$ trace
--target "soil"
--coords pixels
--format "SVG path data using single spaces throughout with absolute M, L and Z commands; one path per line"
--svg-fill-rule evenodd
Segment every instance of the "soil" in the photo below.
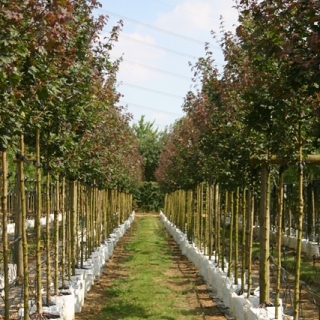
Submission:
M 194 315 L 194 319 L 219 320 L 225 320 L 226 318 L 221 310 L 212 298 L 211 293 L 207 288 L 205 283 L 199 272 L 189 260 L 183 255 L 172 237 L 167 233 L 168 244 L 171 248 L 172 254 L 172 259 L 175 267 L 169 269 L 171 281 L 166 284 L 171 288 L 175 288 L 181 292 L 185 290 L 191 293 L 182 296 L 186 299 L 184 304 L 190 309 L 185 312 Z M 110 260 L 107 262 L 106 267 L 100 277 L 88 293 L 83 307 L 81 313 L 76 314 L 75 320 L 96 320 L 101 313 L 102 307 L 108 304 L 108 298 L 106 288 L 111 286 L 113 281 L 118 278 L 127 276 L 127 270 L 124 269 L 122 262 L 126 259 L 127 255 L 124 249 L 124 245 L 129 242 L 134 236 L 133 225 L 129 230 L 119 241 Z M 177 276 L 178 279 L 183 276 L 185 281 L 172 282 L 173 276 Z M 136 214 L 134 224 L 135 224 L 142 214 Z M 191 286 L 193 289 L 189 290 Z

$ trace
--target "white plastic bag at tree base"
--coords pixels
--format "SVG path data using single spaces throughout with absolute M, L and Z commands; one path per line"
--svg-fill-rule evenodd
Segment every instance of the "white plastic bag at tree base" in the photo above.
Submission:
M 67 284 L 68 286 L 72 286 L 72 287 L 74 290 L 75 312 L 76 313 L 82 312 L 81 311 L 82 307 L 84 303 L 84 293 L 85 283 L 83 278 L 83 274 L 80 275 L 72 276 L 71 277 L 71 281 L 68 281 Z
M 11 223 L 7 224 L 7 233 L 10 234 L 14 234 L 15 230 L 15 224 L 14 223 Z
M 35 224 L 35 220 L 33 219 L 29 219 L 31 220 L 26 220 L 26 227 L 27 229 L 32 228 L 34 228 Z
M 183 255 L 187 255 L 186 254 L 187 249 L 186 248 L 188 243 L 185 237 L 184 237 L 180 240 L 179 244 L 181 252 Z
M 61 318 L 64 320 L 73 320 L 75 316 L 75 301 L 74 297 L 73 290 L 70 290 L 70 294 L 66 295 L 53 296 L 52 299 L 55 303 L 58 306 L 62 309 L 62 313 Z

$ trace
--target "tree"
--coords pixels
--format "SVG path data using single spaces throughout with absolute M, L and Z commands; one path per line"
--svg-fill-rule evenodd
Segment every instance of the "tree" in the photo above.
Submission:
M 141 116 L 141 117 L 137 124 L 133 124 L 132 127 L 136 135 L 139 147 L 139 151 L 142 156 L 143 160 L 144 170 L 144 181 L 155 181 L 155 171 L 158 165 L 159 158 L 162 146 L 162 138 L 163 134 L 154 128 L 154 122 L 145 121 L 145 116 Z

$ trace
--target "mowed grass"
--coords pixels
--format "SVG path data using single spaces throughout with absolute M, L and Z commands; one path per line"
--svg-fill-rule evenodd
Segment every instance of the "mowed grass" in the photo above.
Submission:
M 128 320 L 139 319 L 145 319 L 156 320 L 165 319 L 169 320 L 186 319 L 191 320 L 195 319 L 192 314 L 195 310 L 188 310 L 188 305 L 184 297 L 186 290 L 186 286 L 179 286 L 183 280 L 179 274 L 172 273 L 168 276 L 167 270 L 174 267 L 171 253 L 163 227 L 157 217 L 151 216 L 144 216 L 139 219 L 135 231 L 135 235 L 132 241 L 125 245 L 126 254 L 129 254 L 123 266 L 129 273 L 127 277 L 121 278 L 115 281 L 111 287 L 107 289 L 107 293 L 110 297 L 103 308 L 99 319 L 124 319 Z

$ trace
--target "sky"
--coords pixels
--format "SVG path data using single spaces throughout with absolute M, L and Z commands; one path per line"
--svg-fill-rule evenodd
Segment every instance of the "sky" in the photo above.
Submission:
M 221 68 L 224 61 L 219 46 L 210 32 L 214 31 L 219 37 L 220 31 L 220 17 L 223 17 L 225 29 L 229 31 L 234 31 L 238 16 L 233 0 L 99 0 L 103 7 L 97 10 L 97 14 L 103 14 L 109 17 L 108 23 L 102 33 L 102 37 L 108 36 L 112 27 L 116 25 L 118 20 L 122 20 L 124 25 L 120 33 L 119 38 L 111 52 L 111 59 L 123 58 L 117 78 L 117 90 L 123 95 L 119 104 L 127 107 L 127 111 L 133 115 L 132 123 L 137 123 L 143 114 L 146 121 L 154 122 L 154 127 L 163 130 L 184 115 L 182 108 L 184 98 L 190 90 L 195 91 L 195 84 L 192 80 L 193 76 L 192 66 L 196 63 L 199 58 L 205 56 L 205 44 L 209 43 L 217 66 Z

